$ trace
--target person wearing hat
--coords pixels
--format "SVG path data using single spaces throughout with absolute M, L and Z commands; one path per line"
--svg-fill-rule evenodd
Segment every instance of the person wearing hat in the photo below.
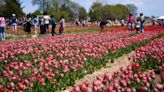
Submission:
M 12 21 L 12 30 L 14 35 L 17 34 L 17 18 L 15 14 L 12 14 L 11 23 Z

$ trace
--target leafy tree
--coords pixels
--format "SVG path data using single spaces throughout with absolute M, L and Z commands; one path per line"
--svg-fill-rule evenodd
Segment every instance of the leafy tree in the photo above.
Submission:
M 70 0 L 33 0 L 33 4 L 35 5 L 39 5 L 39 9 L 42 13 L 46 12 L 49 8 L 54 8 L 55 10 L 56 11 L 61 8 L 63 4 L 66 4 L 70 2 Z
M 79 14 L 79 7 L 80 9 L 79 4 L 72 2 L 69 4 L 69 8 L 71 9 L 71 14 L 73 15 L 69 17 L 72 17 L 73 19 L 78 18 Z
M 138 7 L 133 4 L 128 4 L 126 5 L 130 13 L 134 14 L 132 15 L 136 17 L 138 13 Z
M 84 7 L 80 7 L 79 10 L 79 19 L 86 19 L 87 17 L 87 13 Z
M 115 5 L 102 5 L 101 3 L 97 2 L 93 4 L 90 11 L 89 15 L 90 15 L 92 21 L 94 21 L 104 19 L 110 19 L 114 20 L 115 19 L 120 19 L 118 20 L 122 19 L 126 19 L 129 14 L 128 8 L 124 5 L 119 4 Z
M 64 16 L 67 22 L 69 20 L 68 13 L 66 11 L 59 9 L 61 10 L 53 11 L 53 9 L 51 7 L 50 10 L 49 8 L 47 12 L 49 15 L 53 15 L 57 21 L 59 21 L 61 16 Z
M 52 0 L 31 0 L 33 1 L 33 5 L 39 5 L 39 10 L 43 13 L 45 13 L 48 8 L 50 7 L 51 1 Z
M 74 21 L 76 17 L 77 18 L 80 18 L 85 19 L 87 15 L 87 13 L 85 9 L 86 8 L 84 8 L 78 4 L 74 2 L 67 0 L 62 0 L 64 1 L 60 0 L 60 2 L 56 1 L 58 0 L 54 0 L 52 1 L 56 3 L 52 4 L 57 6 L 54 6 L 50 7 L 47 11 L 48 14 L 51 15 L 55 16 L 56 20 L 59 20 L 62 15 L 65 17 L 66 21 Z
M 2 14 L 0 15 L 6 16 L 4 17 L 10 18 L 12 14 L 16 14 L 18 18 L 19 17 L 23 17 L 25 15 L 22 10 L 24 8 L 20 6 L 23 4 L 19 1 L 21 0 L 2 0 L 3 4 L 1 6 L 2 10 L 0 11 Z
M 33 4 L 35 5 L 35 4 L 39 5 L 39 9 L 42 13 L 46 12 L 47 14 L 52 15 L 57 19 L 55 20 L 59 20 L 61 16 L 64 16 L 67 22 L 68 21 L 74 21 L 75 18 L 86 19 L 87 15 L 87 13 L 84 7 L 80 6 L 79 4 L 74 2 L 70 0 L 33 0 Z M 37 12 L 34 12 L 34 15 L 36 15 L 35 13 Z
M 82 19 L 86 19 L 87 15 L 86 9 L 78 4 L 79 3 L 71 2 L 68 4 L 68 8 L 72 11 L 70 11 L 71 16 L 69 17 L 73 18 L 73 20 L 77 18 Z
M 41 15 L 41 12 L 38 10 L 35 11 L 30 15 L 33 16 Z
M 0 0 L 1 3 L 0 4 L 1 9 L 0 10 L 0 15 L 3 15 L 4 7 L 5 3 L 4 0 Z
M 90 19 L 94 21 L 102 19 L 102 11 L 103 7 L 102 3 L 98 2 L 94 2 L 92 6 L 91 7 L 89 14 L 89 16 L 92 18 Z
M 113 19 L 113 17 L 114 13 L 112 9 L 113 7 L 113 5 L 106 5 L 103 7 L 103 11 L 102 9 L 103 14 L 102 19 Z
M 114 15 L 116 19 L 126 19 L 128 17 L 129 13 L 128 8 L 127 10 L 126 6 L 119 4 L 118 4 L 114 6 L 115 8 L 114 7 L 115 14 L 116 15 Z

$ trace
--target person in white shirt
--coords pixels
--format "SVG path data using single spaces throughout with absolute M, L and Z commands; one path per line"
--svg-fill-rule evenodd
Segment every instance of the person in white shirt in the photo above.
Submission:
M 44 18 L 40 18 L 39 20 L 40 30 L 40 34 L 45 34 L 46 30 L 45 25 L 45 19 Z
M 12 14 L 12 19 L 11 17 L 12 25 L 12 30 L 14 35 L 18 34 L 17 33 L 17 18 L 15 14 Z
M 141 26 L 140 18 L 139 20 L 138 18 L 135 25 L 136 27 L 135 26 L 136 30 L 136 33 L 139 33 Z
M 61 16 L 61 18 L 59 28 L 59 33 L 60 35 L 63 34 L 64 29 L 65 25 L 65 21 L 64 16 Z
M 44 15 L 45 22 L 45 24 L 46 32 L 50 33 L 49 32 L 49 28 L 50 20 L 50 16 L 46 15 L 45 17 Z

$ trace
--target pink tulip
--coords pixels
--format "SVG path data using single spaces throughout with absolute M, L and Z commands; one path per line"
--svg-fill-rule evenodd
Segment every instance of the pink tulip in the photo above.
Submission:
M 22 91 L 26 88 L 25 87 L 22 83 L 18 83 L 18 88 L 21 92 Z
M 75 87 L 73 92 L 80 92 L 80 88 L 79 87 Z
M 8 85 L 8 86 L 10 90 L 14 90 L 15 88 L 15 86 L 13 82 L 10 82 Z
M 159 90 L 163 90 L 164 89 L 164 85 L 160 84 L 156 84 L 156 88 Z
M 144 86 L 143 86 L 141 87 L 140 88 L 140 92 L 147 92 L 148 90 L 148 88 Z
M 136 92 L 136 89 L 134 88 L 131 89 L 132 92 Z
M 85 84 L 82 84 L 81 83 L 80 88 L 82 92 L 86 92 L 87 88 Z

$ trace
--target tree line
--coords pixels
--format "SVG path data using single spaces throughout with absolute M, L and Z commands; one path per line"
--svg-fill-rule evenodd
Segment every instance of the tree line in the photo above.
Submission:
M 57 20 L 60 19 L 61 16 L 64 16 L 67 22 L 68 21 L 74 21 L 76 18 L 81 19 L 85 19 L 89 18 L 93 21 L 104 19 L 112 19 L 110 20 L 118 19 L 118 20 L 122 19 L 126 19 L 129 14 L 129 13 L 133 13 L 135 16 L 137 13 L 137 7 L 133 4 L 124 5 L 120 4 L 114 5 L 105 5 L 101 2 L 94 2 L 91 7 L 88 13 L 85 8 L 77 3 L 74 2 L 70 0 L 32 0 L 33 5 L 37 5 L 39 6 L 37 10 L 32 13 L 31 13 L 28 15 L 35 16 L 43 14 L 53 15 Z M 1 3 L 0 4 L 1 9 L 0 10 L 0 15 L 7 17 L 5 18 L 10 18 L 13 13 L 17 15 L 17 17 L 22 17 L 26 15 L 23 11 L 22 2 L 19 1 L 21 0 L 0 0 Z

